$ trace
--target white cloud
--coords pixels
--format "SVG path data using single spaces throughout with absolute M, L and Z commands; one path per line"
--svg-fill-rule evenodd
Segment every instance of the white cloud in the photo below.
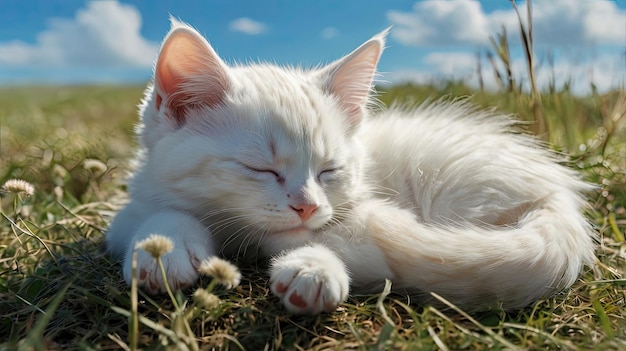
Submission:
M 500 31 L 502 25 L 506 26 L 512 40 L 516 40 L 519 36 L 517 17 L 513 9 L 494 11 L 486 14 L 479 1 L 473 0 L 454 0 L 450 1 L 419 1 L 415 3 L 412 12 L 388 11 L 387 18 L 395 26 L 391 36 L 400 43 L 411 46 L 463 45 L 467 46 L 488 45 L 488 37 Z M 533 4 L 533 21 L 535 41 L 538 45 L 623 45 L 626 41 L 626 31 L 624 27 L 626 20 L 626 10 L 621 9 L 611 0 L 576 1 L 568 0 L 535 0 Z M 525 15 L 526 7 L 525 3 L 518 3 L 519 10 Z
M 326 27 L 328 28 L 324 28 L 321 33 L 322 38 L 329 40 L 334 38 L 339 35 L 339 31 L 336 28 L 332 27 Z
M 251 19 L 249 18 L 243 17 L 231 21 L 229 27 L 231 31 L 239 32 L 250 35 L 256 35 L 261 34 L 267 32 L 268 29 L 266 25 L 260 22 Z
M 460 0 L 456 1 L 417 1 L 413 7 L 413 12 L 388 11 L 387 16 L 388 20 L 395 26 L 392 32 L 392 37 L 401 43 L 409 46 L 475 44 L 480 43 L 488 37 L 488 23 L 479 2 L 470 0 Z
M 142 38 L 140 31 L 141 23 L 141 15 L 133 6 L 120 4 L 116 1 L 99 1 L 88 3 L 85 8 L 78 10 L 74 19 L 65 19 L 57 18 L 51 19 L 46 30 L 38 34 L 35 45 L 19 41 L 0 43 L 0 65 L 17 67 L 151 67 L 158 51 L 158 44 Z
M 567 44 L 572 45 L 623 45 L 626 41 L 626 10 L 619 9 L 613 1 L 605 0 L 581 1 L 574 4 L 568 0 L 543 0 L 534 5 L 534 18 L 533 23 L 538 41 L 548 44 L 559 45 Z
M 451 76 L 457 76 L 465 74 L 474 70 L 475 70 L 477 63 L 477 59 L 475 55 L 470 53 L 462 52 L 450 53 L 434 52 L 427 55 L 423 60 L 428 66 L 437 68 L 437 72 L 444 75 Z

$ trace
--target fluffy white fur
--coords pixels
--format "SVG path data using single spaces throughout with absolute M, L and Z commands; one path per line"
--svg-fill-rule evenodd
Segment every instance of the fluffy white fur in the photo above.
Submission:
M 178 288 L 194 284 L 200 260 L 219 254 L 233 259 L 270 257 L 270 286 L 289 311 L 300 313 L 331 311 L 347 297 L 349 291 L 374 292 L 389 278 L 395 287 L 425 298 L 431 290 L 465 308 L 478 309 L 499 305 L 506 309 L 518 309 L 572 285 L 584 264 L 594 264 L 593 232 L 580 211 L 586 205 L 581 194 L 591 188 L 528 135 L 514 132 L 514 121 L 494 113 L 475 110 L 465 102 L 440 102 L 413 109 L 393 108 L 370 116 L 367 106 L 371 101 L 370 90 L 386 33 L 378 34 L 346 57 L 313 71 L 262 64 L 230 67 L 221 60 L 205 39 L 190 27 L 174 20 L 155 66 L 154 86 L 148 87 L 141 111 L 139 167 L 130 182 L 131 202 L 115 217 L 106 236 L 109 250 L 123 259 L 124 278 L 130 281 L 130 259 L 135 243 L 154 232 L 171 237 L 176 249 L 164 257 L 169 283 Z M 139 285 L 154 294 L 164 289 L 155 261 L 146 253 L 138 254 Z

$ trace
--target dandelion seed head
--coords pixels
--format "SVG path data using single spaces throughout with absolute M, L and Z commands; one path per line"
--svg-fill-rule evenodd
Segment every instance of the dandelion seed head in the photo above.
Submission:
M 2 188 L 9 192 L 20 195 L 31 196 L 34 194 L 34 186 L 30 183 L 24 180 L 20 179 L 9 179 L 3 184 Z
M 174 247 L 173 241 L 169 238 L 165 236 L 157 234 L 149 234 L 151 235 L 147 238 L 136 243 L 136 248 L 142 249 L 148 253 L 155 258 L 158 258 L 172 251 Z
M 194 292 L 193 297 L 194 302 L 199 305 L 207 309 L 212 309 L 218 306 L 220 302 L 220 298 L 215 295 L 202 288 L 199 288 Z
M 241 275 L 237 267 L 229 262 L 215 256 L 203 261 L 200 265 L 199 271 L 204 274 L 212 277 L 220 284 L 224 286 L 228 289 L 235 287 L 240 284 Z

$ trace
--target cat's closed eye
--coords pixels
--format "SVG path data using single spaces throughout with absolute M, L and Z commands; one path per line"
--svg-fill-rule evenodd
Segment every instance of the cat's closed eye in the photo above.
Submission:
M 329 168 L 322 170 L 318 175 L 318 181 L 323 184 L 333 180 L 333 179 L 339 170 L 339 168 Z
M 243 167 L 244 168 L 255 176 L 273 176 L 279 184 L 280 183 L 284 183 L 285 179 L 279 172 L 273 169 L 269 168 L 259 168 L 255 166 L 251 166 L 240 162 L 240 163 Z

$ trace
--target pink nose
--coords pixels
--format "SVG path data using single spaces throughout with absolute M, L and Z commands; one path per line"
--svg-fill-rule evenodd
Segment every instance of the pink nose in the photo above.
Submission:
M 318 208 L 319 206 L 315 204 L 302 203 L 300 204 L 294 205 L 290 205 L 291 208 L 297 213 L 300 218 L 304 221 L 308 220 L 314 213 Z

